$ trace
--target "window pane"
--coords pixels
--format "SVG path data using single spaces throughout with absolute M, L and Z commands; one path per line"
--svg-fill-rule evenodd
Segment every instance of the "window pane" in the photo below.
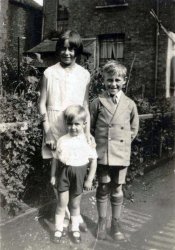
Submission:
M 105 37 L 106 38 L 101 38 L 100 41 L 100 56 L 99 54 L 100 60 L 100 64 L 106 63 L 105 62 L 106 60 L 115 59 L 123 59 L 124 43 L 123 43 L 124 41 L 125 40 L 120 37 L 121 38 L 117 38 L 117 36 L 115 33 L 113 39 L 110 34 L 108 39 L 106 34 Z

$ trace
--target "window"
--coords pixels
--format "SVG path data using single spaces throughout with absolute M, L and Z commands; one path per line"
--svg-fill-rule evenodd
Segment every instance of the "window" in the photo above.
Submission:
M 100 65 L 103 65 L 107 60 L 116 59 L 120 61 L 121 60 L 123 60 L 124 48 L 124 34 L 107 34 L 105 35 L 100 35 L 99 38 L 99 61 Z

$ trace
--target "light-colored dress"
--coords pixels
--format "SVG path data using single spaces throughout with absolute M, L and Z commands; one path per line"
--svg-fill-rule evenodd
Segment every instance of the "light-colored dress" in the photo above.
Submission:
M 57 140 L 66 133 L 63 116 L 63 112 L 68 106 L 73 105 L 80 105 L 84 106 L 87 105 L 87 100 L 85 100 L 85 96 L 90 80 L 90 75 L 88 71 L 79 65 L 75 63 L 74 65 L 70 67 L 64 68 L 58 63 L 48 68 L 44 71 L 44 75 L 47 81 L 47 113 L 50 127 L 53 134 L 56 140 Z M 43 140 L 42 151 L 42 155 L 44 159 L 52 158 L 52 154 L 49 148 L 45 145 L 44 138 Z

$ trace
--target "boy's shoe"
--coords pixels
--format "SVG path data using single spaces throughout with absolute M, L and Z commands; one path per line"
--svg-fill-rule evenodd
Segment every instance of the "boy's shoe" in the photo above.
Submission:
M 79 244 L 81 241 L 81 236 L 80 231 L 73 231 L 71 232 L 72 236 L 72 239 L 75 244 Z
M 125 239 L 124 235 L 121 231 L 121 227 L 119 223 L 119 220 L 113 218 L 111 222 L 111 235 L 113 239 L 117 241 L 119 240 L 123 240 Z
M 54 236 L 53 234 L 52 240 L 54 243 L 59 244 L 61 243 L 62 235 L 63 237 L 63 232 L 58 230 L 56 232 L 55 230 Z
M 99 217 L 98 225 L 97 228 L 96 235 L 97 239 L 102 240 L 104 240 L 106 237 L 106 217 Z

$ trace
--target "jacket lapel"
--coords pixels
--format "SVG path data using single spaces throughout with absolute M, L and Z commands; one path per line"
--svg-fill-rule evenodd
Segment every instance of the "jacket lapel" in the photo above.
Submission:
M 117 108 L 113 116 L 114 119 L 114 115 L 116 119 L 120 114 L 124 112 L 125 108 L 126 110 L 128 106 L 128 101 L 124 93 L 123 94 L 123 90 L 122 93 L 120 97 L 119 104 L 118 102 Z
M 108 95 L 106 92 L 100 96 L 99 97 L 100 101 L 107 110 L 112 114 L 114 114 L 116 110 L 118 105 L 114 105 L 113 101 L 112 100 Z

